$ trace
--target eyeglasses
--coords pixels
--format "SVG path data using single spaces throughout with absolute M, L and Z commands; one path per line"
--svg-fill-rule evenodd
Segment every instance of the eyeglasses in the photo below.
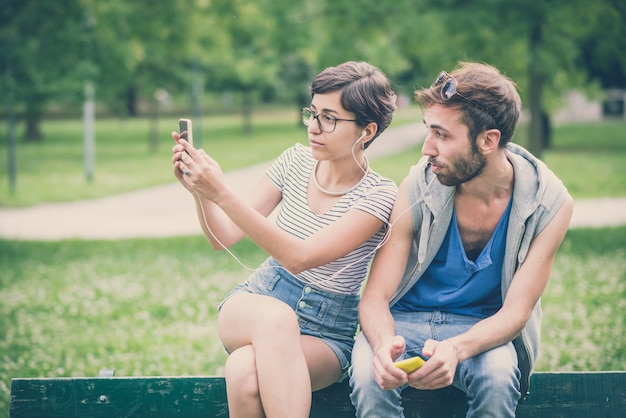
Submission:
M 344 119 L 336 118 L 332 116 L 325 113 L 320 113 L 318 114 L 309 108 L 306 107 L 302 109 L 302 120 L 305 126 L 309 126 L 313 119 L 316 119 L 320 130 L 324 132 L 331 133 L 335 130 L 337 121 L 347 121 L 356 122 L 356 119 Z
M 436 78 L 432 81 L 431 88 L 436 87 L 441 85 L 440 91 L 440 95 L 442 99 L 446 101 L 449 100 L 455 96 L 457 96 L 470 105 L 488 115 L 493 119 L 493 116 L 481 106 L 475 102 L 458 93 L 457 88 L 458 83 L 456 79 L 451 75 L 445 71 L 441 71 Z

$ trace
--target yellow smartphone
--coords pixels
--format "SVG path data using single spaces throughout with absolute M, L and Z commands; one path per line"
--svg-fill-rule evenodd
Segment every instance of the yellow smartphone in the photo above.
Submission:
M 415 371 L 421 367 L 425 364 L 425 360 L 418 356 L 413 357 L 398 361 L 394 363 L 395 366 L 401 369 L 407 373 L 411 373 Z

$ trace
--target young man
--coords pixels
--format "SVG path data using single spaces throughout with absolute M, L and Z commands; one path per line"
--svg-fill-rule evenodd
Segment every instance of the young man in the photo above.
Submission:
M 424 122 L 428 130 L 422 151 L 424 156 L 401 184 L 391 218 L 391 236 L 376 256 L 359 309 L 362 332 L 358 337 L 352 355 L 351 398 L 359 417 L 403 417 L 400 392 L 408 386 L 420 389 L 434 389 L 454 385 L 467 393 L 469 406 L 467 417 L 514 417 L 520 395 L 526 393 L 532 368 L 538 352 L 541 310 L 539 300 L 548 280 L 555 255 L 567 230 L 573 209 L 573 202 L 564 186 L 544 164 L 522 148 L 510 143 L 521 112 L 521 101 L 513 82 L 490 65 L 462 62 L 452 74 L 441 72 L 430 87 L 416 92 L 415 97 L 425 110 Z M 407 373 L 394 365 L 394 361 L 417 355 L 428 361 L 416 371 Z

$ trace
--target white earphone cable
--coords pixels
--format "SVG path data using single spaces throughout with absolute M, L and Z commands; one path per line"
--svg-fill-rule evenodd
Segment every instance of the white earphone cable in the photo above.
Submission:
M 419 198 L 400 213 L 393 223 L 383 220 L 387 228 L 384 235 L 374 249 L 362 257 L 347 265 L 338 270 L 330 276 L 324 279 L 315 282 L 316 285 L 321 285 L 336 278 L 341 273 L 355 264 L 361 262 L 369 257 L 385 245 L 389 238 L 395 222 L 403 216 L 414 206 L 422 201 L 425 194 L 429 189 L 435 178 L 434 176 L 424 190 Z M 204 225 L 215 241 L 240 265 L 245 269 L 252 272 L 262 268 L 274 269 L 279 267 L 263 267 L 251 268 L 244 263 L 226 246 L 222 243 L 212 230 L 209 225 L 201 198 L 197 192 L 196 193 L 202 214 Z M 354 148 L 361 138 L 354 143 L 352 150 L 352 155 L 356 163 L 362 171 L 367 174 L 368 166 L 364 169 L 357 159 L 355 153 Z M 286 268 L 280 267 L 291 273 Z

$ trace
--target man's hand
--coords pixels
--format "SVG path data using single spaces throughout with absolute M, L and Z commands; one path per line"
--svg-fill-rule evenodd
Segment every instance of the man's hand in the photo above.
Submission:
M 441 341 L 437 341 L 430 339 L 425 342 L 422 352 L 428 359 L 424 365 L 416 371 L 408 375 L 408 382 L 410 386 L 419 389 L 425 389 L 429 390 L 443 388 L 451 385 L 453 381 L 458 363 L 458 356 L 457 351 L 453 343 L 447 340 Z
M 394 361 L 404 353 L 405 349 L 405 339 L 401 336 L 395 336 L 377 350 L 373 363 L 373 374 L 376 381 L 382 389 L 387 390 L 397 388 L 408 382 L 408 374 L 394 365 Z

